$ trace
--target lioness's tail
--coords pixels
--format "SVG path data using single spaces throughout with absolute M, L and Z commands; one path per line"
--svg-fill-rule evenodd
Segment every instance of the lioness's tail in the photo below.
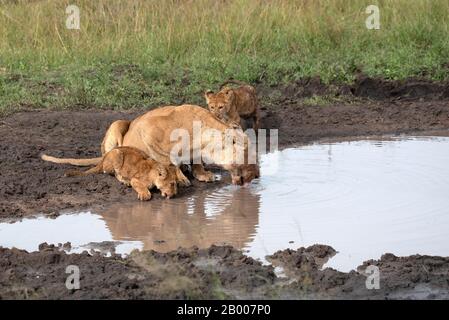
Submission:
M 84 159 L 62 158 L 60 158 L 49 156 L 44 154 L 40 156 L 42 160 L 60 164 L 69 164 L 79 166 L 87 166 L 99 164 L 103 157 Z
M 85 171 L 75 170 L 70 170 L 65 172 L 65 176 L 69 177 L 78 176 L 85 176 L 91 174 L 101 173 L 102 171 L 102 166 L 101 164 L 97 164 L 96 166 L 92 168 Z
M 220 90 L 224 88 L 223 87 L 227 85 L 228 84 L 232 84 L 243 85 L 241 86 L 245 85 L 249 85 L 247 83 L 237 80 L 231 79 L 229 80 L 228 80 L 222 83 L 220 87 Z

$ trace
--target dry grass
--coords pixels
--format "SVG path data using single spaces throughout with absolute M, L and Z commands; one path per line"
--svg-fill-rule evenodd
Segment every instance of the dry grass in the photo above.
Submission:
M 86 105 L 128 107 L 136 105 L 175 102 L 187 99 L 195 100 L 200 91 L 230 77 L 250 81 L 277 82 L 318 75 L 326 81 L 352 81 L 354 70 L 359 69 L 370 75 L 398 79 L 414 76 L 423 76 L 440 80 L 448 78 L 449 34 L 449 1 L 444 0 L 181 0 L 119 1 L 115 0 L 75 1 L 81 12 L 81 30 L 68 30 L 65 26 L 66 15 L 65 8 L 73 1 L 22 1 L 0 0 L 0 108 L 25 103 L 41 106 L 56 104 L 63 106 L 78 104 Z M 367 30 L 365 26 L 365 9 L 370 3 L 380 6 L 381 30 Z M 48 91 L 48 82 L 59 89 Z

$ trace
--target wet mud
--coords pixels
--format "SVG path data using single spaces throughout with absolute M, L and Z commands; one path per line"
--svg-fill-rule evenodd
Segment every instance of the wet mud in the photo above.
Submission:
M 105 257 L 99 253 L 68 254 L 53 245 L 41 244 L 39 251 L 30 253 L 16 249 L 0 249 L 0 298 L 5 299 L 436 299 L 449 298 L 449 285 L 446 280 L 449 270 L 449 258 L 423 256 L 397 257 L 391 254 L 384 254 L 380 259 L 366 262 L 355 271 L 344 273 L 328 268 L 321 270 L 322 262 L 335 253 L 333 248 L 323 245 L 316 245 L 306 248 L 279 251 L 268 257 L 274 265 L 264 265 L 229 246 L 212 246 L 206 249 L 191 248 L 162 253 L 151 251 L 135 251 L 126 258 L 118 256 Z M 67 265 L 77 265 L 80 269 L 80 286 L 79 290 L 69 289 L 65 285 L 67 277 L 66 269 Z M 369 274 L 364 273 L 368 266 L 378 266 L 380 275 L 379 289 L 374 289 L 367 285 Z M 288 277 L 277 277 L 273 266 L 281 267 Z

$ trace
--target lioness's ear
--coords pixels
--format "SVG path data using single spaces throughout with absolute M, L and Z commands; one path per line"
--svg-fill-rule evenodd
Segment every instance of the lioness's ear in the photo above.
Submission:
M 204 94 L 207 103 L 209 103 L 209 100 L 210 96 L 214 94 L 215 93 L 211 90 L 207 90 L 205 93 L 205 96 Z
M 167 170 L 162 166 L 158 166 L 157 171 L 158 169 L 158 175 L 162 178 L 166 178 L 167 176 Z

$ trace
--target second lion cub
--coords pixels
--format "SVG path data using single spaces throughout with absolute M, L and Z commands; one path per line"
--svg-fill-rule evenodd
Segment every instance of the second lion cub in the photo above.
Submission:
M 161 191 L 161 195 L 170 198 L 177 194 L 177 182 L 175 166 L 171 165 L 167 166 L 161 164 L 147 157 L 144 152 L 132 147 L 118 147 L 108 152 L 103 156 L 101 161 L 94 167 L 86 171 L 82 171 L 74 170 L 66 172 L 66 176 L 76 176 L 100 173 L 114 174 L 119 181 L 127 185 L 131 185 L 134 190 L 138 193 L 138 200 L 151 200 L 151 194 L 149 190 L 155 186 Z
M 253 128 L 256 132 L 259 128 L 260 117 L 259 114 L 259 104 L 255 88 L 252 86 L 236 80 L 229 80 L 222 84 L 218 93 L 209 90 L 205 94 L 205 98 L 209 109 L 215 116 L 229 124 L 236 124 L 241 126 L 245 131 L 246 127 L 243 123 L 242 119 L 253 119 Z M 240 85 L 239 87 L 235 88 L 226 87 L 226 85 L 231 83 Z

